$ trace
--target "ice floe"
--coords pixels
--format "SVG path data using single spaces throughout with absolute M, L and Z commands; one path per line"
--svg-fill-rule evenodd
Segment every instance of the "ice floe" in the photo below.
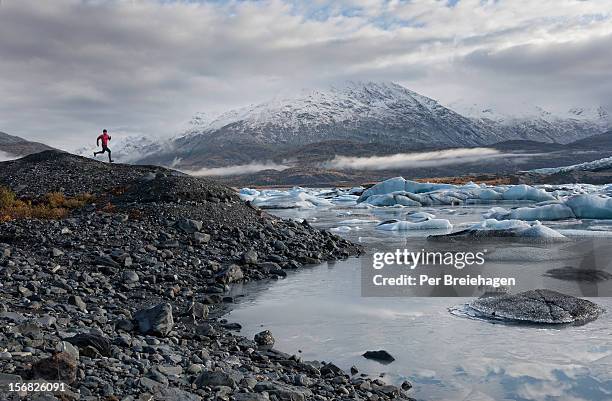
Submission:
M 453 228 L 452 224 L 448 220 L 444 219 L 431 219 L 417 222 L 394 220 L 389 220 L 382 222 L 375 228 L 381 230 L 394 231 L 417 230 L 449 230 Z
M 433 239 L 442 239 L 446 238 L 450 239 L 457 238 L 457 239 L 510 237 L 519 238 L 525 238 L 545 240 L 555 240 L 567 238 L 563 234 L 553 229 L 543 225 L 539 221 L 529 222 L 514 219 L 508 220 L 485 219 L 481 222 L 473 225 L 466 229 L 449 234 L 430 237 Z
M 573 212 L 572 209 L 564 204 L 549 204 L 515 208 L 511 209 L 507 209 L 500 207 L 495 207 L 489 210 L 489 212 L 485 214 L 485 217 L 500 220 L 512 219 L 517 220 L 535 221 L 536 220 L 546 221 L 572 219 L 576 217 Z

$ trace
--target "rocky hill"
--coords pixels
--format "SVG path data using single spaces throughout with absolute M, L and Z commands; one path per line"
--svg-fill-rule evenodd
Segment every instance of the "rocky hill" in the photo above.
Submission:
M 19 137 L 0 132 L 0 161 L 4 158 L 13 158 L 52 149 L 51 147 L 37 142 L 31 142 Z
M 0 185 L 11 187 L 19 198 L 42 203 L 47 191 L 61 191 L 67 196 L 87 192 L 93 195 L 87 205 L 72 210 L 67 218 L 56 220 L 27 219 L 3 220 L 0 226 L 0 378 L 15 382 L 28 378 L 67 383 L 62 399 L 131 399 L 180 400 L 226 399 L 245 400 L 287 399 L 333 399 L 339 394 L 361 397 L 375 393 L 380 400 L 406 398 L 404 390 L 370 378 L 352 378 L 330 363 L 308 362 L 272 349 L 274 338 L 268 331 L 249 340 L 234 333 L 241 328 L 219 317 L 225 306 L 235 300 L 225 293 L 233 284 L 265 278 L 283 278 L 291 269 L 360 253 L 359 248 L 335 235 L 312 228 L 308 224 L 277 219 L 241 201 L 232 190 L 217 183 L 157 167 L 107 164 L 60 152 L 48 151 L 0 164 Z M 0 196 L 0 215 L 19 200 Z

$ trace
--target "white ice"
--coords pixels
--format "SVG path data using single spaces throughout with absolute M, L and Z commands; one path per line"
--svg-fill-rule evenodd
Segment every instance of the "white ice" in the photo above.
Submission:
M 449 230 L 453 228 L 452 224 L 448 220 L 444 219 L 432 219 L 418 222 L 405 221 L 391 220 L 380 223 L 376 228 L 380 230 L 396 231 L 413 230 Z

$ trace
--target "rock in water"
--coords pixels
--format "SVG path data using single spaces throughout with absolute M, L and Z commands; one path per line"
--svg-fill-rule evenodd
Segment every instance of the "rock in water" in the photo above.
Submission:
M 256 334 L 254 337 L 254 341 L 260 346 L 266 346 L 270 347 L 274 345 L 275 341 L 275 340 L 272 334 L 269 330 L 266 330 Z
M 59 352 L 50 357 L 40 360 L 33 364 L 31 371 L 31 374 L 34 379 L 59 380 L 71 384 L 76 380 L 77 362 L 72 355 L 66 352 Z
M 363 355 L 365 358 L 375 360 L 379 362 L 386 363 L 390 363 L 392 362 L 396 359 L 386 351 L 384 350 L 380 350 L 376 351 L 366 351 Z
M 504 295 L 495 297 L 479 298 L 470 303 L 469 307 L 480 313 L 485 317 L 491 319 L 515 321 L 530 323 L 553 324 L 563 324 L 584 322 L 595 319 L 604 311 L 601 307 L 589 301 L 549 290 L 532 290 L 512 295 Z
M 139 330 L 144 334 L 152 334 L 160 336 L 164 336 L 168 335 L 174 326 L 174 322 L 172 314 L 172 308 L 170 304 L 166 303 L 163 303 L 149 309 L 140 310 L 135 314 L 135 318 L 138 323 Z

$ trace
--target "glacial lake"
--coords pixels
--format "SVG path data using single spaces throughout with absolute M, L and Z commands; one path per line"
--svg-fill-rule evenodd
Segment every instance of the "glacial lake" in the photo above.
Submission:
M 597 320 L 584 325 L 563 327 L 510 325 L 471 319 L 451 313 L 449 309 L 465 305 L 472 298 L 452 297 L 363 297 L 361 293 L 361 261 L 357 258 L 300 269 L 277 281 L 252 283 L 234 289 L 237 294 L 244 292 L 227 318 L 243 325 L 242 334 L 251 338 L 259 331 L 269 328 L 276 339 L 275 349 L 299 355 L 305 360 L 331 361 L 348 371 L 351 366 L 356 366 L 360 372 L 396 384 L 408 379 L 415 387 L 408 394 L 420 400 L 539 400 L 595 401 L 612 399 L 612 298 L 590 298 L 609 311 Z M 352 227 L 341 229 L 337 234 L 364 245 L 368 253 L 407 247 L 419 249 L 426 246 L 426 236 L 437 232 L 422 231 L 388 232 L 375 229 L 373 223 L 340 224 L 349 220 L 385 220 L 391 218 L 403 219 L 408 212 L 425 211 L 453 222 L 454 230 L 481 221 L 481 215 L 491 206 L 479 205 L 458 207 L 357 209 L 348 207 L 274 210 L 269 212 L 284 218 L 306 219 L 313 225 L 321 228 Z M 556 245 L 519 244 L 492 250 L 493 260 L 516 269 L 543 272 L 552 267 L 563 267 L 568 261 L 555 261 Z M 596 231 L 612 231 L 612 221 L 575 221 L 545 222 L 555 229 L 590 229 Z M 385 349 L 395 357 L 395 361 L 386 365 L 362 358 L 363 351 Z

